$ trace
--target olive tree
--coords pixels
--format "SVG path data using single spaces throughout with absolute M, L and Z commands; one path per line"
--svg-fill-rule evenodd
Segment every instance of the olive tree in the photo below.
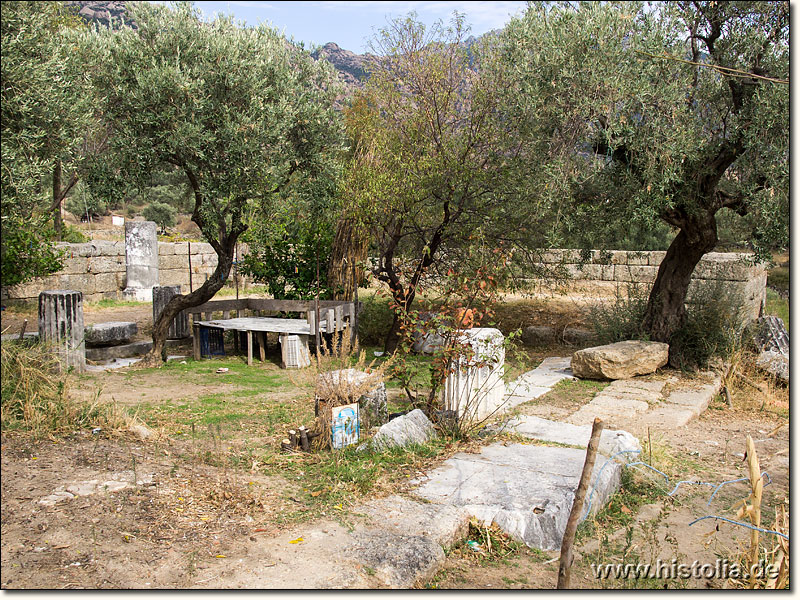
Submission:
M 685 320 L 685 302 L 691 275 L 701 258 L 718 244 L 717 215 L 724 209 L 745 217 L 752 228 L 751 245 L 758 258 L 764 258 L 771 247 L 788 244 L 789 18 L 788 2 L 685 1 L 657 3 L 532 3 L 523 16 L 512 20 L 502 35 L 501 60 L 507 80 L 503 117 L 516 120 L 525 134 L 547 142 L 534 157 L 551 190 L 558 189 L 564 199 L 561 218 L 573 226 L 593 228 L 587 207 L 598 207 L 620 219 L 653 224 L 664 221 L 676 232 L 661 264 L 648 301 L 643 326 L 653 340 L 669 341 Z
M 77 163 L 89 131 L 92 114 L 91 100 L 71 36 L 80 26 L 79 21 L 64 10 L 60 3 L 11 1 L 3 3 L 1 26 L 2 32 L 2 94 L 0 128 L 2 135 L 2 285 L 14 285 L 61 269 L 60 257 L 51 244 L 53 229 L 48 222 L 52 213 L 58 236 L 61 203 L 78 179 Z
M 113 173 L 94 178 L 94 185 L 113 184 L 121 188 L 148 186 L 150 173 L 164 163 L 182 171 L 193 194 L 192 218 L 218 256 L 218 264 L 205 284 L 188 294 L 173 297 L 153 326 L 153 347 L 146 360 L 155 364 L 161 356 L 169 324 L 180 311 L 208 301 L 222 287 L 231 270 L 236 244 L 252 219 L 270 219 L 271 204 L 293 187 L 309 184 L 322 157 L 339 144 L 339 132 L 333 106 L 336 92 L 331 71 L 266 25 L 246 29 L 225 15 L 203 23 L 197 10 L 186 2 L 170 7 L 139 2 L 130 9 L 138 28 L 100 29 L 85 38 L 90 57 L 92 81 L 100 97 L 103 114 L 113 132 L 111 141 Z

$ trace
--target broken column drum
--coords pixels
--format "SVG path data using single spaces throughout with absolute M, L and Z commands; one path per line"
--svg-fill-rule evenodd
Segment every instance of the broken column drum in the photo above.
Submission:
M 474 328 L 464 332 L 458 342 L 463 347 L 471 347 L 473 356 L 462 356 L 452 362 L 450 371 L 445 381 L 442 394 L 445 410 L 454 411 L 463 422 L 479 422 L 497 412 L 504 402 L 505 386 L 503 381 L 504 367 L 504 337 L 499 330 L 492 328 Z
M 151 300 L 153 287 L 159 284 L 158 250 L 157 231 L 156 224 L 151 221 L 126 221 L 125 226 L 126 276 L 126 287 L 122 295 L 127 299 L 132 299 L 145 302 Z
M 155 323 L 158 317 L 171 298 L 181 293 L 181 285 L 175 285 L 173 286 L 155 286 L 152 291 L 153 313 L 153 322 Z M 183 339 L 189 337 L 190 332 L 188 312 L 182 310 L 173 320 L 167 332 L 167 339 Z
M 86 366 L 84 333 L 83 296 L 80 291 L 68 290 L 49 290 L 39 294 L 38 323 L 40 340 L 45 343 L 52 343 L 63 371 L 72 368 L 77 372 L 84 372 Z

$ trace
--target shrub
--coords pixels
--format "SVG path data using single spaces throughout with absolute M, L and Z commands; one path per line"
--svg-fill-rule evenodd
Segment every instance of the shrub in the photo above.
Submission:
M 704 368 L 713 357 L 728 358 L 733 350 L 740 345 L 744 331 L 742 310 L 743 302 L 741 297 L 721 281 L 697 287 L 690 296 L 691 303 L 687 303 L 687 314 L 685 324 L 675 333 L 670 341 L 670 364 L 675 367 L 686 369 Z M 643 340 L 649 339 L 642 325 L 648 298 L 647 290 L 640 286 L 630 286 L 625 297 L 618 292 L 614 303 L 610 305 L 596 305 L 590 309 L 587 318 L 597 336 L 598 344 L 605 344 L 634 339 Z
M 588 311 L 587 321 L 595 333 L 598 344 L 608 344 L 631 339 L 648 340 L 648 335 L 642 327 L 643 319 L 648 299 L 648 294 L 646 288 L 635 285 L 628 286 L 626 294 L 622 294 L 618 287 L 613 305 L 597 304 Z
M 74 243 L 84 243 L 90 241 L 88 237 L 81 232 L 77 227 L 65 224 L 62 229 L 61 238 L 61 242 Z
M 91 218 L 106 214 L 108 209 L 107 204 L 104 199 L 91 193 L 84 185 L 79 182 L 74 188 L 64 202 L 64 208 L 76 217 L 82 220 L 86 219 L 87 215 Z
M 716 282 L 699 287 L 690 295 L 691 303 L 687 307 L 687 317 L 683 326 L 675 333 L 670 341 L 670 362 L 673 366 L 684 369 L 702 368 L 708 366 L 711 359 L 716 357 L 727 359 L 737 347 L 741 346 L 742 339 L 745 334 L 742 297 L 722 282 Z
M 163 233 L 168 227 L 174 227 L 175 223 L 175 218 L 176 212 L 174 208 L 168 204 L 156 201 L 147 205 L 144 209 L 142 214 L 146 220 L 155 222 Z
M 382 345 L 391 327 L 394 317 L 394 313 L 387 298 L 378 295 L 374 295 L 358 299 L 363 305 L 362 311 L 359 315 L 358 330 L 358 336 L 361 345 L 366 346 Z

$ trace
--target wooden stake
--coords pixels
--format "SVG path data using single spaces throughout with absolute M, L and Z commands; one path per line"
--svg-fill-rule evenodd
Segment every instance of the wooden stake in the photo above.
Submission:
M 24 339 L 24 335 L 27 327 L 28 321 L 27 319 L 24 319 L 23 325 L 22 325 L 18 340 L 21 341 Z
M 310 446 L 307 431 L 305 426 L 300 426 L 299 429 L 300 443 L 303 451 L 308 452 L 310 451 Z
M 319 290 L 319 255 L 317 252 L 316 263 L 316 282 L 315 305 L 315 338 L 317 362 L 319 366 L 320 356 L 320 327 Z
M 358 331 L 358 283 L 356 273 L 356 268 L 355 261 L 352 262 L 352 272 L 354 289 L 353 298 L 353 314 L 351 316 L 351 324 L 352 328 L 351 339 L 351 344 L 354 348 L 357 339 Z
M 601 418 L 594 418 L 591 436 L 587 449 L 586 458 L 581 476 L 567 524 L 562 542 L 557 585 L 557 589 L 570 589 L 570 571 L 573 560 L 573 545 L 575 534 L 583 508 L 584 499 L 588 488 L 604 424 Z
M 293 429 L 289 431 L 289 437 L 291 444 L 292 447 L 294 448 L 298 446 L 298 441 L 296 433 L 297 432 Z

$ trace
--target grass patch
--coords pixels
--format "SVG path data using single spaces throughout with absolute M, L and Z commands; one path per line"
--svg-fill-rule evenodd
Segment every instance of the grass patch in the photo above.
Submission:
M 89 308 L 111 308 L 134 307 L 140 307 L 151 303 L 147 302 L 134 301 L 128 300 L 104 299 L 95 302 L 87 303 Z
M 443 451 L 445 443 L 440 439 L 423 445 L 414 444 L 401 448 L 390 448 L 380 452 L 364 451 L 359 453 L 354 446 L 335 451 L 324 451 L 307 454 L 275 454 L 262 456 L 265 473 L 281 475 L 290 480 L 299 481 L 303 492 L 295 493 L 292 498 L 298 505 L 297 509 L 286 514 L 283 518 L 287 523 L 323 516 L 334 518 L 343 516 L 348 508 L 367 495 L 386 495 L 396 491 L 425 468 Z
M 785 292 L 789 292 L 790 273 L 789 268 L 784 266 L 778 266 L 768 271 L 767 278 L 767 285 L 771 287 Z
M 781 297 L 778 293 L 773 290 L 768 288 L 766 291 L 766 301 L 765 314 L 777 316 L 782 319 L 788 332 L 789 329 L 789 315 L 790 317 L 789 303 L 788 299 Z

